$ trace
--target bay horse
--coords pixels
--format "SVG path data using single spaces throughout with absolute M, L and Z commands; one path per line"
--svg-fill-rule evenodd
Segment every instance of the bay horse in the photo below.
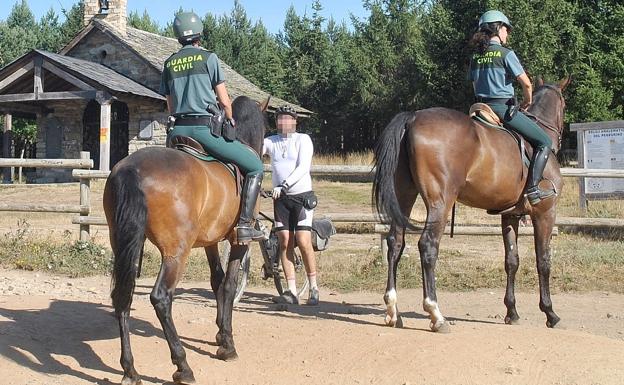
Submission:
M 560 319 L 553 310 L 549 290 L 550 261 L 549 246 L 556 215 L 557 198 L 545 199 L 535 206 L 530 206 L 524 195 L 527 174 L 518 144 L 508 132 L 483 126 L 463 113 L 448 108 L 431 108 L 414 112 L 403 112 L 396 115 L 381 134 L 374 151 L 376 170 L 373 183 L 372 198 L 377 212 L 384 222 L 391 222 L 387 240 L 388 277 L 384 301 L 386 305 L 385 323 L 389 326 L 402 326 L 397 304 L 396 279 L 397 267 L 404 248 L 406 229 L 416 229 L 409 221 L 409 215 L 419 193 L 426 207 L 426 219 L 418 244 L 421 263 L 423 286 L 423 309 L 429 314 L 431 331 L 446 332 L 451 330 L 438 305 L 435 281 L 435 269 L 440 243 L 450 211 L 456 201 L 469 206 L 500 213 L 505 255 L 505 267 L 507 282 L 504 300 L 507 310 L 505 323 L 514 324 L 520 320 L 515 306 L 514 281 L 519 265 L 517 242 L 519 219 L 524 214 L 530 215 L 534 229 L 534 242 L 540 291 L 539 307 L 546 315 L 548 327 L 554 327 Z M 533 94 L 534 103 L 528 109 L 552 140 L 555 154 L 560 148 L 563 126 L 565 103 L 562 92 L 571 80 L 566 78 L 555 84 L 545 84 L 540 80 Z M 552 156 L 548 162 L 542 183 L 550 183 L 549 187 L 560 193 L 563 183 L 556 157 Z
M 119 324 L 121 343 L 121 363 L 124 373 L 122 385 L 134 385 L 142 383 L 135 368 L 129 337 L 129 318 L 136 277 L 139 272 L 145 239 L 149 239 L 158 249 L 162 256 L 161 267 L 150 297 L 170 349 L 172 362 L 178 367 L 172 378 L 177 384 L 194 382 L 194 375 L 186 360 L 186 354 L 176 331 L 171 313 L 174 291 L 183 274 L 191 248 L 201 247 L 205 249 L 211 273 L 210 283 L 217 302 L 216 323 L 218 327 L 216 341 L 219 346 L 216 357 L 225 361 L 237 358 L 232 333 L 232 309 L 240 260 L 248 249 L 248 245 L 238 245 L 233 242 L 240 208 L 240 199 L 235 178 L 224 164 L 217 162 L 205 162 L 181 151 L 168 148 L 151 147 L 139 150 L 120 161 L 113 169 L 106 182 L 103 201 L 114 258 L 111 298 Z M 268 99 L 262 107 L 248 97 L 239 96 L 232 103 L 237 138 L 260 154 L 265 128 L 264 112 Z M 224 239 L 230 240 L 231 250 L 226 272 L 221 267 L 217 243 Z

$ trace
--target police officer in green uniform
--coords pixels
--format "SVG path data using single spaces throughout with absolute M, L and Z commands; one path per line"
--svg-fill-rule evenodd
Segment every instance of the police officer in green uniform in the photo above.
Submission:
M 215 125 L 216 119 L 211 119 L 223 110 L 227 124 L 234 125 L 231 102 L 225 86 L 225 79 L 217 55 L 200 47 L 199 42 L 203 29 L 203 23 L 194 12 L 183 12 L 176 15 L 173 26 L 174 33 L 183 47 L 165 61 L 160 88 L 161 93 L 166 96 L 169 113 L 175 117 L 174 127 L 169 134 L 169 138 L 178 135 L 191 137 L 201 143 L 207 152 L 222 161 L 235 163 L 245 176 L 242 194 L 241 212 L 236 229 L 238 244 L 246 244 L 253 240 L 263 239 L 263 233 L 253 228 L 252 221 L 255 207 L 263 176 L 263 166 L 259 157 L 251 148 L 236 140 L 229 141 L 213 133 L 211 125 Z
M 555 194 L 553 190 L 541 190 L 538 185 L 551 152 L 552 142 L 548 135 L 533 121 L 520 111 L 510 116 L 511 106 L 515 103 L 513 81 L 517 80 L 523 89 L 523 99 L 520 109 L 524 110 L 532 104 L 532 86 L 530 81 L 514 51 L 502 46 L 507 42 L 508 33 L 513 29 L 509 20 L 501 11 L 491 10 L 484 13 L 479 20 L 479 30 L 472 36 L 471 44 L 475 49 L 470 64 L 469 76 L 473 84 L 475 94 L 478 102 L 487 103 L 503 122 L 510 128 L 524 136 L 533 147 L 534 151 L 529 170 L 526 195 L 531 205 L 536 205 L 543 199 Z

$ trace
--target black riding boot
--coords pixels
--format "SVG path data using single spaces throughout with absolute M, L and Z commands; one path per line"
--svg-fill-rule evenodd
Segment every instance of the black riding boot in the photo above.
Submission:
M 529 171 L 526 194 L 528 200 L 531 205 L 537 205 L 541 200 L 555 195 L 555 190 L 541 190 L 538 185 L 542 178 L 543 172 L 548 161 L 551 150 L 547 147 L 540 147 L 535 150 L 529 169 Z
M 255 229 L 252 225 L 252 220 L 254 217 L 254 212 L 263 177 L 263 173 L 261 172 L 257 174 L 245 176 L 241 197 L 241 209 L 239 219 L 236 228 L 238 244 L 246 244 L 253 240 L 260 240 L 264 238 L 264 232 Z

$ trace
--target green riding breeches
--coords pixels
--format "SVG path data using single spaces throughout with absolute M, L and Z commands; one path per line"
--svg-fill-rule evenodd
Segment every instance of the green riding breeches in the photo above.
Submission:
M 207 153 L 224 162 L 236 164 L 244 175 L 254 175 L 263 172 L 263 163 L 253 149 L 238 141 L 227 141 L 222 137 L 213 136 L 209 127 L 205 126 L 175 126 L 168 134 L 169 138 L 178 135 L 191 137 L 202 144 Z
M 508 128 L 512 129 L 520 134 L 535 148 L 542 148 L 547 147 L 548 149 L 552 149 L 552 141 L 540 126 L 521 112 L 518 110 L 511 121 L 505 120 L 505 115 L 509 106 L 504 104 L 488 103 L 488 104 L 504 124 Z

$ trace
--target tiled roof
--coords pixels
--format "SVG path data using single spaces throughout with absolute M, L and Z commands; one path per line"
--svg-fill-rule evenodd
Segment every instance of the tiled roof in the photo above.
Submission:
M 86 78 L 98 83 L 112 92 L 118 92 L 164 100 L 166 99 L 159 94 L 123 75 L 101 64 L 72 57 L 53 53 L 41 50 L 33 50 L 37 53 L 47 58 L 66 71 L 80 78 Z
M 162 71 L 166 59 L 172 54 L 176 52 L 180 49 L 180 45 L 177 40 L 148 32 L 127 26 L 125 35 L 121 33 L 115 28 L 106 22 L 98 19 L 94 19 L 90 22 L 97 28 L 103 30 L 113 35 L 128 46 L 158 70 Z M 245 95 L 255 100 L 260 101 L 265 100 L 269 94 L 235 71 L 225 63 L 221 61 L 222 68 L 224 72 L 227 84 L 228 90 L 232 97 Z M 292 107 L 300 114 L 306 116 L 310 115 L 312 112 L 300 106 L 285 101 L 279 98 L 271 96 L 270 104 L 270 108 L 274 109 L 282 105 L 288 105 Z

